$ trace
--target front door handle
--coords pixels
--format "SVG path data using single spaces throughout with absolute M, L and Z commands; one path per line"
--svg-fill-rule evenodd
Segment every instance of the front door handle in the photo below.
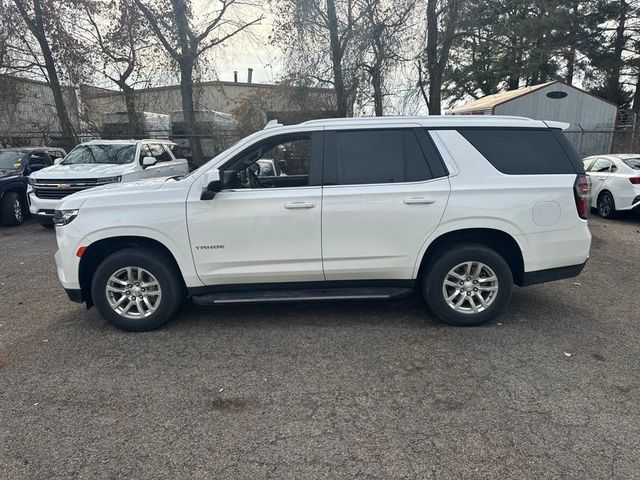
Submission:
M 313 208 L 315 207 L 315 203 L 309 202 L 290 202 L 292 203 L 287 203 L 284 205 L 286 209 L 306 209 Z
M 408 198 L 404 198 L 403 203 L 408 205 L 419 204 L 431 204 L 435 203 L 436 200 L 432 198 L 420 197 L 412 197 Z

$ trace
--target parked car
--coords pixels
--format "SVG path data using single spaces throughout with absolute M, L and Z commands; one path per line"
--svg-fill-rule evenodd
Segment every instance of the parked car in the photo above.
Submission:
M 22 148 L 14 148 L 0 149 L 0 219 L 3 225 L 12 226 L 22 224 L 29 211 L 27 192 L 28 184 L 27 178 L 31 173 L 52 165 L 55 159 L 64 157 L 65 151 L 59 148 L 37 147 L 26 147 Z
M 514 284 L 522 286 L 577 276 L 588 259 L 591 239 L 586 219 L 589 211 L 589 184 L 580 159 L 560 130 L 569 125 L 514 117 L 448 116 L 318 120 L 291 126 L 274 126 L 249 136 L 186 177 L 171 181 L 100 187 L 66 197 L 55 212 L 58 275 L 71 300 L 96 306 L 103 317 L 122 329 L 140 331 L 158 327 L 171 318 L 187 294 L 198 304 L 401 297 L 417 289 L 440 320 L 453 325 L 480 325 L 497 316 L 508 304 Z M 273 177 L 264 185 L 252 166 L 262 158 L 273 158 L 273 150 L 284 145 L 297 156 L 297 174 Z M 250 179 L 243 185 L 242 173 Z
M 188 174 L 189 168 L 186 159 L 176 159 L 172 151 L 175 143 L 165 140 L 93 140 L 77 146 L 62 160 L 56 161 L 56 165 L 44 169 L 30 176 L 29 182 L 31 187 L 29 194 L 31 213 L 37 216 L 41 224 L 46 227 L 53 227 L 53 214 L 62 199 L 71 194 L 98 186 L 114 183 L 129 182 L 158 177 L 180 176 Z
M 591 180 L 593 194 L 592 207 L 597 209 L 599 215 L 605 218 L 613 218 L 618 211 L 627 211 L 631 210 L 640 211 L 640 154 L 611 154 L 609 155 L 599 155 L 587 157 L 583 161 L 585 169 Z

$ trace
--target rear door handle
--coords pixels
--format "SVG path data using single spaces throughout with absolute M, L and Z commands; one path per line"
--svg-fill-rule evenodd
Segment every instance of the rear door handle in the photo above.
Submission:
M 419 204 L 431 204 L 435 203 L 435 199 L 431 198 L 421 197 L 412 197 L 408 198 L 404 198 L 403 203 L 408 205 Z
M 306 209 L 313 208 L 315 207 L 315 203 L 309 202 L 290 202 L 292 203 L 287 203 L 284 205 L 286 209 Z

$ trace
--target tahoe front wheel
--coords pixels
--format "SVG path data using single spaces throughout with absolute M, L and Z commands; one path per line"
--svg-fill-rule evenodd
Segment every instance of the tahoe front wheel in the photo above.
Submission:
M 109 256 L 98 266 L 92 281 L 91 291 L 94 304 L 103 318 L 117 327 L 129 331 L 145 331 L 157 328 L 171 319 L 182 301 L 183 291 L 176 267 L 162 253 L 129 248 L 116 252 Z
M 427 271 L 423 278 L 423 295 L 429 307 L 445 323 L 457 326 L 477 326 L 488 322 L 502 311 L 510 299 L 513 286 L 513 277 L 509 266 L 502 256 L 492 249 L 480 244 L 465 243 L 456 245 L 441 255 L 427 266 Z

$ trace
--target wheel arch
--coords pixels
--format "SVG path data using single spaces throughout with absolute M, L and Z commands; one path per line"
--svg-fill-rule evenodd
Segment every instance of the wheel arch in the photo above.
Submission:
M 437 258 L 438 254 L 444 250 L 458 243 L 472 242 L 484 245 L 494 250 L 506 260 L 510 268 L 516 285 L 522 286 L 524 281 L 524 260 L 521 247 L 512 235 L 502 230 L 490 228 L 465 228 L 447 232 L 440 235 L 431 242 L 423 255 L 418 272 L 417 278 L 420 279 L 428 267 L 430 262 Z
M 93 305 L 93 300 L 91 296 L 91 281 L 96 269 L 100 263 L 110 255 L 118 251 L 128 248 L 138 248 L 156 251 L 165 257 L 179 275 L 179 280 L 186 294 L 186 286 L 183 275 L 176 259 L 172 252 L 163 244 L 159 241 L 148 237 L 138 236 L 117 236 L 100 239 L 87 246 L 81 257 L 78 269 L 78 277 L 83 300 L 86 302 L 88 309 Z

